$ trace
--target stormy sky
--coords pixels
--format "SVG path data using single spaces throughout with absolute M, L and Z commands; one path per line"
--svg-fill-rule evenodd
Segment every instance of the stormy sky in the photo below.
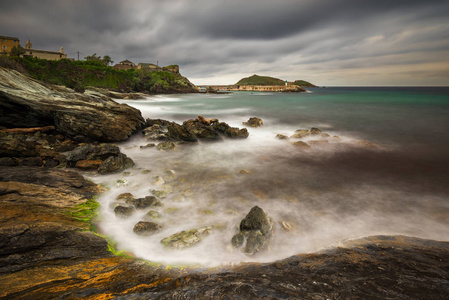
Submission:
M 276 77 L 286 80 L 304 79 L 321 86 L 398 85 L 430 85 L 449 86 L 449 1 L 443 0 L 275 0 L 127 0 L 0 0 L 0 35 L 19 37 L 22 47 L 29 38 L 34 48 L 57 51 L 61 45 L 69 57 L 82 59 L 90 54 L 109 55 L 115 63 L 128 59 L 136 63 L 142 62 L 157 63 L 162 66 L 173 64 L 180 65 L 181 73 L 196 84 L 233 84 L 241 78 L 255 74 Z

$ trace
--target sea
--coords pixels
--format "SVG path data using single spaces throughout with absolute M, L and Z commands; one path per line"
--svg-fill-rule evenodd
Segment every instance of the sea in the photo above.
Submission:
M 181 144 L 172 152 L 159 151 L 154 147 L 140 148 L 153 142 L 139 133 L 119 145 L 123 153 L 133 159 L 135 166 L 123 172 L 106 176 L 88 174 L 89 179 L 108 188 L 97 200 L 102 204 L 97 228 L 120 250 L 146 260 L 167 265 L 206 266 L 234 265 L 244 262 L 270 262 L 297 254 L 316 252 L 339 246 L 350 240 L 375 235 L 404 235 L 449 242 L 449 87 L 328 87 L 324 88 L 309 88 L 307 93 L 236 92 L 225 94 L 155 95 L 142 100 L 117 100 L 140 110 L 144 118 L 169 120 L 179 123 L 202 116 L 206 118 L 216 118 L 234 127 L 248 128 L 248 139 L 225 139 L 219 142 L 200 142 L 196 144 Z M 269 248 L 250 257 L 231 245 L 231 238 L 237 233 L 240 222 L 254 205 L 261 208 L 274 220 L 274 229 Z M 147 215 L 150 209 L 139 211 L 127 219 L 117 218 L 113 211 L 117 203 L 116 197 L 123 193 L 131 193 L 137 198 L 153 195 L 157 190 L 164 206 L 155 207 L 152 217 Z M 213 231 L 192 247 L 180 250 L 167 249 L 159 242 L 166 236 L 208 225 Z M 152 221 L 161 225 L 163 230 L 143 238 L 132 231 L 138 221 Z M 296 130 L 320 128 L 321 134 L 297 138 L 292 137 Z M 254 128 L 243 125 L 251 116 L 263 119 L 263 126 Z M 295 141 L 304 141 L 310 148 L 294 146 Z M 279 139 L 279 134 L 289 138 Z

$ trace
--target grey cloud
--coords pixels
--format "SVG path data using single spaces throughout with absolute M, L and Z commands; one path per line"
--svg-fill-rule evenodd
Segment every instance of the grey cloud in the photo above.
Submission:
M 398 63 L 414 64 L 444 61 L 442 53 L 449 50 L 449 27 L 446 20 L 449 13 L 449 3 L 445 0 L 394 0 L 363 1 L 357 0 L 331 0 L 325 1 L 299 0 L 221 0 L 213 1 L 191 0 L 150 1 L 98 0 L 91 1 L 49 0 L 32 1 L 3 0 L 0 5 L 0 34 L 18 36 L 22 41 L 30 38 L 34 46 L 45 49 L 57 49 L 62 45 L 72 58 L 77 51 L 82 51 L 81 57 L 94 53 L 102 55 L 109 54 L 115 62 L 127 59 L 137 62 L 155 62 L 159 60 L 161 64 L 180 64 L 182 73 L 186 75 L 201 78 L 237 73 L 254 73 L 272 70 L 279 73 L 306 69 L 310 71 L 329 69 L 328 80 L 342 69 L 392 65 L 393 55 Z

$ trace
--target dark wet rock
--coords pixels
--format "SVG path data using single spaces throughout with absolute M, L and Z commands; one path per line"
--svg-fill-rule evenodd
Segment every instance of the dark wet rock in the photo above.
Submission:
M 231 138 L 246 138 L 250 135 L 249 134 L 246 128 L 239 129 L 239 128 L 234 127 L 230 127 L 227 123 L 221 122 L 217 122 L 212 125 L 212 126 L 214 130 L 215 130 L 226 137 Z
M 119 205 L 114 208 L 114 212 L 117 217 L 123 218 L 127 218 L 133 215 L 135 211 L 136 210 L 132 207 L 124 206 Z
M 22 159 L 21 164 L 23 166 L 42 166 L 43 164 L 43 160 L 39 157 L 27 157 Z
M 210 227 L 205 226 L 199 228 L 186 231 L 179 232 L 161 240 L 161 242 L 165 247 L 175 249 L 182 249 L 190 247 L 200 242 L 203 238 L 211 233 L 213 229 Z
M 116 200 L 131 201 L 133 201 L 135 198 L 133 194 L 129 193 L 121 193 L 123 194 L 119 194 L 116 198 Z
M 121 153 L 120 149 L 117 145 L 111 144 L 101 144 L 97 145 L 91 144 L 87 144 L 78 147 L 71 151 L 66 153 L 67 161 L 72 163 L 76 163 L 77 161 L 84 160 L 105 160 L 112 156 L 117 156 Z
M 61 142 L 57 142 L 57 143 L 53 145 L 53 150 L 57 151 L 58 152 L 66 152 L 74 150 L 78 145 L 79 144 L 71 140 L 65 140 Z
M 147 214 L 146 212 L 145 219 L 158 219 L 162 217 L 162 215 L 158 212 L 154 210 L 150 210 Z
M 33 80 L 18 72 L 1 68 L 0 73 L 0 109 L 4 114 L 0 120 L 0 126 L 10 127 L 35 127 L 54 126 L 58 131 L 71 136 L 81 135 L 94 140 L 109 142 L 125 140 L 133 133 L 141 129 L 144 124 L 140 111 L 125 104 L 119 104 L 107 97 L 96 92 L 77 93 L 70 89 L 58 86 L 54 86 Z
M 193 136 L 200 140 L 207 141 L 215 141 L 222 140 L 222 138 L 220 134 L 215 130 L 211 126 L 199 121 L 198 119 L 193 119 L 186 121 L 183 123 L 183 127 L 187 129 Z
M 177 123 L 159 119 L 147 119 L 145 124 L 149 127 L 143 131 L 145 131 L 150 128 L 156 125 L 162 128 L 166 128 L 166 132 L 157 138 L 159 140 L 163 140 L 175 142 L 196 142 L 197 140 L 185 127 Z
M 4 133 L 0 135 L 0 156 L 7 157 L 34 157 L 38 156 L 38 152 L 36 149 L 37 142 L 33 141 L 28 141 L 26 135 L 12 134 L 8 134 Z
M 232 245 L 236 248 L 240 248 L 247 241 L 243 249 L 243 252 L 248 255 L 253 255 L 267 248 L 269 244 L 273 231 L 274 227 L 274 223 L 271 217 L 269 217 L 259 206 L 254 206 L 247 215 L 241 222 L 239 228 L 240 232 L 235 235 L 232 239 Z
M 143 146 L 140 146 L 140 149 L 144 149 L 157 147 L 156 146 L 156 144 L 154 143 L 149 143 Z
M 319 135 L 323 132 L 319 129 L 317 128 L 311 128 L 310 130 L 310 134 L 313 135 Z
M 262 119 L 255 117 L 251 117 L 247 122 L 243 122 L 243 125 L 251 127 L 259 127 L 263 125 L 263 123 Z
M 125 154 L 121 153 L 117 156 L 111 156 L 102 162 L 98 168 L 98 172 L 102 174 L 116 173 L 128 168 L 134 167 L 134 163 L 131 158 L 127 157 Z
M 234 248 L 239 248 L 244 245 L 243 244 L 245 240 L 245 236 L 241 233 L 235 234 L 232 238 L 231 242 Z
M 294 134 L 290 137 L 295 138 L 302 138 L 310 135 L 311 134 L 309 130 L 303 129 L 299 129 L 294 132 Z
M 270 236 L 273 230 L 273 221 L 259 206 L 254 206 L 247 215 L 241 222 L 239 228 L 241 232 L 250 231 L 254 231 L 259 230 L 265 236 Z
M 141 132 L 150 140 L 166 140 L 168 136 L 168 128 L 165 126 L 164 126 L 157 124 L 153 124 L 155 125 L 146 128 Z
M 173 142 L 169 141 L 164 141 L 166 142 L 159 143 L 156 147 L 157 150 L 164 151 L 174 151 L 176 149 L 176 145 Z
M 160 224 L 152 222 L 140 221 L 134 226 L 133 231 L 135 233 L 138 235 L 143 236 L 149 236 L 161 230 L 162 228 L 162 226 Z
M 15 165 L 15 161 L 12 158 L 8 157 L 0 157 L 0 166 L 13 166 Z
M 44 167 L 51 168 L 58 167 L 56 166 L 60 165 L 60 163 L 57 159 L 49 159 L 45 161 L 44 166 Z
M 276 138 L 282 140 L 287 140 L 288 138 L 288 136 L 280 134 L 278 134 L 277 133 Z
M 153 189 L 149 191 L 155 196 L 160 199 L 164 199 L 165 198 L 173 192 L 170 190 L 155 190 Z
M 139 198 L 132 200 L 128 200 L 127 203 L 131 204 L 137 209 L 144 209 L 152 207 L 159 207 L 164 205 L 160 202 L 160 200 L 153 196 L 147 196 L 143 198 Z

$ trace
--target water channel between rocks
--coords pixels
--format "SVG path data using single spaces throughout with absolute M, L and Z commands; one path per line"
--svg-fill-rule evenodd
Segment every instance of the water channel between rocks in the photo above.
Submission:
M 415 179 L 403 179 L 401 175 L 386 173 L 375 165 L 378 160 L 397 153 L 398 146 L 391 143 L 382 143 L 375 149 L 356 147 L 358 141 L 367 137 L 332 125 L 332 120 L 321 122 L 313 120 L 283 123 L 263 112 L 264 127 L 247 129 L 250 134 L 248 139 L 186 145 L 178 145 L 174 152 L 159 151 L 155 148 L 140 148 L 152 142 L 139 133 L 120 145 L 122 152 L 134 160 L 136 166 L 121 173 L 110 175 L 86 175 L 96 183 L 104 185 L 109 189 L 97 199 L 101 204 L 99 230 L 116 242 L 118 249 L 133 253 L 136 257 L 165 264 L 212 266 L 246 261 L 267 262 L 298 254 L 335 246 L 347 239 L 379 234 L 402 234 L 434 239 L 448 239 L 447 219 L 440 216 L 448 211 L 446 196 L 425 190 L 410 191 Z M 150 98 L 142 101 L 126 101 L 141 110 L 144 117 L 161 118 L 180 123 L 199 114 L 212 118 L 216 117 L 234 127 L 245 127 L 241 124 L 258 113 L 244 107 L 221 109 L 206 107 L 203 101 L 194 102 L 192 96 Z M 268 250 L 249 257 L 231 246 L 231 240 L 243 218 L 257 204 L 274 220 L 274 232 Z M 158 194 L 163 206 L 140 210 L 127 219 L 117 218 L 113 210 L 116 203 L 116 197 L 123 193 L 131 193 L 137 198 Z M 193 247 L 180 250 L 167 249 L 159 242 L 164 238 L 178 232 L 197 228 L 210 225 L 212 232 Z M 296 129 L 318 127 L 330 136 L 319 137 L 327 142 L 313 144 L 309 150 L 300 150 L 289 141 L 277 139 L 276 134 L 292 135 Z M 163 229 L 150 236 L 142 237 L 132 232 L 136 222 L 146 220 L 161 224 Z M 151 210 L 156 211 L 151 218 L 146 214 Z M 302 141 L 309 142 L 317 137 L 308 137 Z M 177 101 L 182 102 L 184 106 L 174 105 Z

